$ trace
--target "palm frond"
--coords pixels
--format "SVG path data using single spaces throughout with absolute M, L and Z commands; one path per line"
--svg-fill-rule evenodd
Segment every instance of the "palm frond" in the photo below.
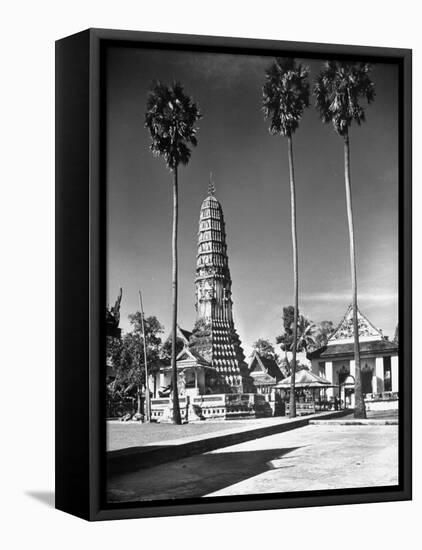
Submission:
M 169 169 L 173 170 L 180 164 L 188 164 L 191 152 L 190 146 L 197 147 L 197 130 L 196 123 L 202 116 L 198 107 L 189 96 L 184 93 L 183 86 L 178 82 L 174 82 L 170 87 L 156 80 L 152 85 L 146 101 L 145 125 L 149 130 L 152 142 L 150 148 L 154 156 L 163 156 Z
M 365 111 L 360 102 L 364 98 L 369 105 L 375 98 L 375 87 L 370 78 L 371 65 L 367 63 L 328 61 L 324 65 L 321 71 L 315 80 L 313 89 L 315 97 L 315 102 L 321 118 L 324 123 L 332 123 L 336 132 L 342 136 L 346 135 L 352 123 L 355 122 L 359 125 L 365 121 Z
M 280 134 L 287 137 L 291 136 L 297 129 L 301 118 L 305 109 L 309 106 L 309 84 L 307 80 L 309 70 L 301 64 L 297 64 L 294 58 L 282 58 L 278 57 L 266 71 L 266 78 L 263 87 L 263 101 L 262 105 L 265 118 L 270 120 L 270 127 L 269 129 L 271 134 Z

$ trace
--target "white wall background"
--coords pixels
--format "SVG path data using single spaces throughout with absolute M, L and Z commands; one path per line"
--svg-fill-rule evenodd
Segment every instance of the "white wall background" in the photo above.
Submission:
M 1 312 L 0 317 L 0 478 L 1 536 L 4 548 L 59 548 L 63 549 L 144 547 L 185 549 L 194 546 L 206 550 L 210 548 L 302 547 L 325 548 L 332 544 L 343 549 L 396 548 L 420 539 L 421 497 L 421 408 L 417 402 L 414 413 L 415 437 L 415 502 L 394 503 L 141 520 L 89 524 L 54 510 L 28 494 L 53 490 L 54 325 L 54 40 L 89 27 L 97 27 L 401 47 L 414 48 L 414 127 L 422 122 L 419 98 L 422 87 L 422 36 L 416 1 L 390 2 L 304 0 L 300 2 L 214 0 L 206 3 L 192 0 L 151 2 L 122 0 L 23 1 L 4 2 L 1 15 L 0 112 L 0 187 Z M 415 134 L 414 205 L 421 207 L 420 135 Z M 419 240 L 422 236 L 422 217 L 415 214 L 415 282 L 422 276 Z M 416 353 L 414 368 L 414 387 L 421 388 L 422 378 Z M 415 286 L 415 312 L 421 311 L 421 290 Z

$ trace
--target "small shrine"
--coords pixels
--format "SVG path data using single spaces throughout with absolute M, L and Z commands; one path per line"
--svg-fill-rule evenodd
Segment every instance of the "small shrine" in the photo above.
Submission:
M 279 367 L 275 359 L 270 357 L 266 357 L 262 355 L 255 350 L 252 355 L 248 366 L 248 370 L 253 382 L 255 388 L 258 393 L 270 396 L 271 391 L 277 383 L 283 380 L 284 376 Z

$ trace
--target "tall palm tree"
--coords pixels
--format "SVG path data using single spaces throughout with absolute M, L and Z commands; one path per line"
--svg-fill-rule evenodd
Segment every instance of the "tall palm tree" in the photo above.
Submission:
M 353 316 L 354 345 L 355 367 L 355 410 L 354 414 L 356 418 L 366 418 L 366 413 L 362 390 L 358 324 L 357 284 L 356 273 L 356 260 L 351 187 L 349 129 L 354 120 L 360 126 L 365 120 L 365 111 L 360 103 L 360 99 L 365 99 L 369 105 L 375 97 L 375 89 L 369 75 L 371 68 L 369 64 L 363 63 L 329 61 L 324 66 L 316 80 L 314 88 L 317 108 L 324 123 L 331 122 L 337 134 L 343 138 L 344 150 L 344 167 L 346 200 L 349 234 Z
M 266 72 L 266 77 L 263 89 L 263 110 L 266 119 L 270 119 L 270 133 L 274 135 L 281 135 L 287 138 L 290 182 L 291 208 L 291 225 L 293 256 L 294 288 L 294 310 L 293 333 L 292 360 L 291 368 L 292 372 L 290 398 L 290 417 L 296 417 L 295 392 L 295 382 L 298 312 L 298 257 L 297 246 L 296 213 L 295 181 L 293 155 L 292 136 L 297 129 L 305 108 L 309 106 L 309 85 L 307 81 L 308 69 L 298 63 L 292 58 L 276 58 Z
M 173 177 L 173 215 L 172 238 L 172 349 L 171 356 L 172 378 L 173 413 L 173 422 L 181 425 L 181 419 L 178 394 L 176 358 L 177 336 L 178 266 L 177 234 L 178 230 L 178 168 L 180 164 L 184 165 L 188 164 L 191 153 L 190 146 L 197 146 L 196 136 L 197 130 L 196 123 L 202 117 L 198 107 L 189 96 L 185 94 L 182 85 L 176 82 L 169 86 L 157 81 L 152 86 L 147 98 L 145 120 L 145 125 L 149 130 L 152 141 L 150 148 L 154 155 L 163 157 Z

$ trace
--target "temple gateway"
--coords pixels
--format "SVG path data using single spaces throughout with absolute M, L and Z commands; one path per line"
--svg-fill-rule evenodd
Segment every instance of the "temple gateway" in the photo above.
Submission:
M 214 185 L 210 183 L 207 196 L 202 203 L 200 210 L 195 285 L 195 303 L 197 319 L 191 333 L 178 328 L 178 336 L 184 347 L 177 356 L 178 387 L 182 417 L 187 414 L 188 404 L 193 405 L 197 415 L 203 418 L 224 418 L 242 416 L 270 415 L 271 411 L 264 396 L 257 394 L 248 370 L 240 340 L 235 328 L 232 309 L 232 283 L 228 262 L 225 225 L 222 207 L 215 195 Z M 170 403 L 169 395 L 171 388 L 171 367 L 165 364 L 156 375 L 154 387 L 159 387 L 160 397 L 152 400 L 152 418 L 159 420 Z

